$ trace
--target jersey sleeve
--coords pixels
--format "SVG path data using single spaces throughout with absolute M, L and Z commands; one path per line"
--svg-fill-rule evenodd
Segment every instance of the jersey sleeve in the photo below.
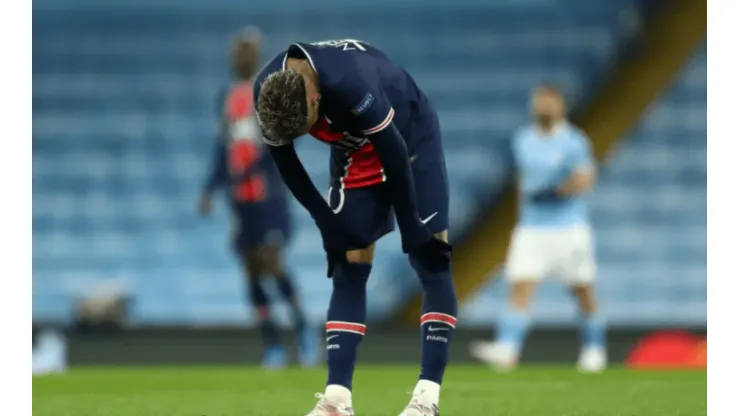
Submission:
M 214 112 L 217 118 L 219 126 L 219 130 L 215 138 L 214 147 L 212 153 L 211 164 L 207 174 L 203 189 L 204 192 L 212 192 L 226 184 L 229 174 L 227 162 L 227 148 L 224 127 L 224 105 L 227 89 L 224 87 L 217 92 L 214 104 L 215 111 Z
M 361 133 L 366 136 L 375 134 L 384 130 L 393 122 L 394 110 L 377 78 L 357 71 L 357 75 L 348 75 L 338 84 L 333 92 L 336 98 L 352 114 Z
M 515 131 L 512 135 L 508 142 L 508 146 L 506 150 L 508 151 L 508 155 L 515 170 L 519 170 L 520 164 L 519 157 L 520 153 L 519 149 L 524 130 L 520 128 Z
M 591 169 L 594 164 L 591 142 L 584 132 L 577 131 L 574 135 L 575 140 L 573 140 L 570 153 L 570 168 L 573 170 L 580 170 Z

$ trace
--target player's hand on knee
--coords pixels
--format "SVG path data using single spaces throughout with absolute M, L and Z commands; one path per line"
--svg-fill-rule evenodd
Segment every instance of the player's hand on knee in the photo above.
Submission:
M 346 262 L 345 253 L 344 251 L 326 251 L 327 259 L 327 277 L 332 279 L 337 268 L 341 263 Z
M 344 232 L 340 228 L 330 224 L 319 225 L 319 229 L 321 234 L 323 246 L 327 256 L 327 262 L 328 266 L 327 273 L 327 277 L 331 278 L 333 276 L 335 269 L 341 262 L 345 260 L 345 254 L 347 249 L 346 240 L 344 236 Z
M 327 260 L 328 266 L 327 273 L 327 277 L 331 278 L 337 266 L 346 261 L 346 253 L 349 249 L 356 248 L 361 248 L 365 246 L 365 243 L 355 236 L 347 233 L 345 228 L 338 215 L 329 220 L 317 224 L 321 233 L 324 249 L 327 254 Z
M 412 259 L 416 259 L 425 269 L 432 272 L 436 272 L 448 269 L 451 261 L 452 248 L 450 244 L 435 237 L 433 237 L 417 247 L 410 250 L 409 254 Z
M 327 272 L 327 277 L 332 278 L 336 269 L 340 264 L 352 261 L 352 258 L 347 254 L 348 252 L 347 248 L 363 247 L 366 245 L 354 237 L 347 234 L 344 245 L 346 248 L 341 250 L 335 249 L 327 249 L 327 263 L 328 267 Z

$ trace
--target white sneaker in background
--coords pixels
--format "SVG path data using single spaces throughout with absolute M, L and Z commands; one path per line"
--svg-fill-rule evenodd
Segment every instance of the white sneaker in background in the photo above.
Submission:
M 599 373 L 605 371 L 607 364 L 607 353 L 604 348 L 592 347 L 587 348 L 583 348 L 580 353 L 577 366 L 578 366 L 579 371 L 590 373 Z
M 505 371 L 513 370 L 518 364 L 519 354 L 516 349 L 509 345 L 493 342 L 474 342 L 469 349 L 472 356 L 482 362 L 496 367 L 500 370 Z
M 66 370 L 67 366 L 67 343 L 66 339 L 60 332 L 49 330 L 41 333 L 38 338 L 36 346 L 33 350 L 32 357 L 32 374 L 37 375 L 55 373 L 60 373 Z

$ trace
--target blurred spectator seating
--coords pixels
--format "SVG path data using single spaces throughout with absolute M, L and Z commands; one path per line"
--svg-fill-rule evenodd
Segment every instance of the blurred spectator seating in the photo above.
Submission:
M 194 208 L 216 131 L 215 95 L 228 80 L 228 54 L 230 35 L 243 24 L 257 24 L 265 29 L 267 57 L 295 40 L 316 40 L 349 36 L 376 44 L 410 71 L 438 107 L 444 134 L 452 197 L 452 235 L 467 227 L 479 208 L 491 200 L 508 180 L 510 167 L 505 151 L 511 130 L 527 120 L 527 96 L 532 85 L 544 81 L 560 83 L 574 102 L 580 100 L 609 65 L 623 32 L 619 14 L 630 1 L 551 0 L 430 2 L 423 4 L 409 0 L 365 4 L 362 8 L 330 7 L 339 0 L 317 0 L 311 9 L 284 7 L 288 0 L 251 6 L 257 8 L 245 14 L 232 11 L 188 12 L 189 2 L 178 12 L 108 12 L 100 2 L 95 12 L 40 11 L 34 14 L 33 73 L 33 215 L 34 319 L 41 320 L 68 320 L 72 313 L 71 297 L 102 281 L 113 280 L 132 293 L 134 323 L 241 324 L 252 315 L 244 306 L 244 286 L 228 248 L 228 216 L 224 208 L 212 220 L 200 221 Z M 295 206 L 297 228 L 288 259 L 314 318 L 322 320 L 330 289 L 317 234 L 307 214 Z M 371 289 L 371 316 L 381 316 L 398 302 L 407 279 L 397 279 L 393 269 L 401 259 L 397 234 L 380 242 Z M 327 183 L 325 146 L 305 139 L 299 152 L 320 189 Z M 612 187 L 599 192 L 612 195 L 639 192 L 636 188 Z M 603 208 L 599 211 L 599 224 L 606 224 L 611 214 Z M 642 276 L 648 269 L 635 268 L 628 278 Z M 650 175 L 652 165 L 640 165 Z

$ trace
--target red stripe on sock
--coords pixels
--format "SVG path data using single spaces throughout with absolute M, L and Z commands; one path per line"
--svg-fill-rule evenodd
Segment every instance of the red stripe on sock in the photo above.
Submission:
M 348 322 L 334 321 L 330 321 L 326 323 L 326 332 L 349 332 L 364 335 L 366 330 L 366 326 L 362 324 L 352 323 Z
M 426 323 L 433 322 L 446 324 L 454 328 L 455 328 L 457 320 L 456 318 L 450 315 L 441 313 L 431 312 L 424 314 L 421 318 L 421 323 L 422 325 Z

